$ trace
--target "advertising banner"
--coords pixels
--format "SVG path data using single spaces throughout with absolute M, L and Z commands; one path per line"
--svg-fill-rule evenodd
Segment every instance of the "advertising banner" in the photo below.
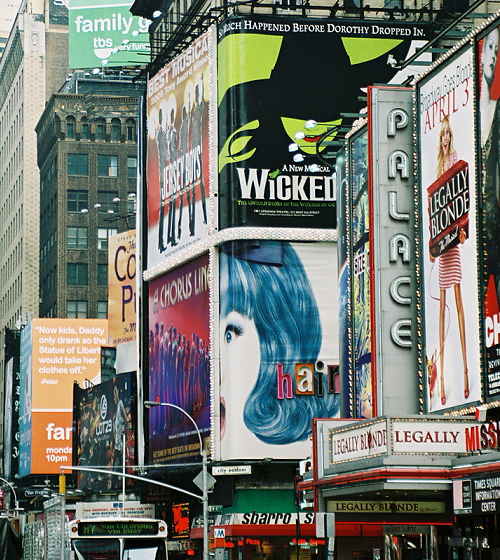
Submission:
M 109 237 L 108 260 L 109 282 L 108 305 L 109 343 L 114 346 L 136 340 L 136 327 L 137 323 L 136 310 L 136 239 L 135 230 L 122 233 Z
M 4 440 L 3 463 L 3 473 L 8 479 L 19 472 L 19 460 L 20 450 L 19 446 L 20 436 L 21 385 L 20 362 L 20 333 L 5 327 L 5 361 L 4 386 L 4 410 L 10 412 L 4 416 L 3 436 Z
M 23 467 L 28 469 L 27 465 L 31 463 L 30 471 L 24 474 L 51 473 L 60 473 L 60 465 L 71 465 L 72 457 L 72 434 L 73 386 L 75 382 L 82 386 L 87 380 L 95 384 L 100 381 L 100 353 L 102 345 L 108 344 L 107 320 L 95 319 L 34 319 L 29 327 L 32 332 L 32 339 L 27 338 L 26 343 L 32 346 L 28 349 L 24 347 L 26 338 L 22 337 L 22 351 L 21 368 L 23 397 L 30 406 L 22 405 L 21 429 L 31 424 L 31 433 L 26 432 L 22 437 L 28 457 Z M 31 414 L 31 418 L 23 418 Z M 32 446 L 31 441 L 37 442 Z
M 299 459 L 309 455 L 312 418 L 336 417 L 339 412 L 340 400 L 334 373 L 338 364 L 337 293 L 336 283 L 337 273 L 336 246 L 332 243 L 312 243 L 306 244 L 268 241 L 244 240 L 225 244 L 220 251 L 220 416 L 221 460 L 274 458 Z
M 69 67 L 73 69 L 143 65 L 148 63 L 150 59 L 150 49 L 148 29 L 151 22 L 143 17 L 132 16 L 129 10 L 133 0 L 110 0 L 104 3 L 99 0 L 69 0 Z
M 136 393 L 134 380 L 135 376 L 125 372 L 110 380 L 82 390 L 78 385 L 74 385 L 74 422 L 77 447 L 74 451 L 73 464 L 82 467 L 97 467 L 102 468 L 123 466 L 125 458 L 125 466 L 133 465 L 135 461 L 135 429 L 133 418 L 132 398 Z M 103 490 L 122 487 L 123 482 L 121 478 L 97 473 L 79 471 L 77 475 L 77 487 L 81 489 L 90 488 L 94 490 Z
M 209 331 L 208 254 L 198 258 L 149 283 L 149 400 L 175 405 L 181 408 L 194 419 L 207 448 L 210 440 L 210 384 Z M 193 424 L 183 412 L 167 406 L 159 406 L 149 410 L 149 450 L 151 463 L 163 463 L 195 458 L 198 462 L 200 455 L 200 448 L 198 435 Z
M 371 316 L 371 311 L 370 244 L 369 232 L 370 220 L 369 216 L 368 169 L 368 130 L 365 128 L 349 140 L 349 167 L 350 171 L 349 186 L 349 202 L 352 212 L 350 225 L 351 247 L 351 269 L 350 273 L 352 285 L 352 323 L 353 359 L 356 411 L 355 418 L 373 418 L 375 410 L 375 386 L 373 378 Z
M 481 400 L 480 362 L 477 263 L 477 230 L 474 135 L 474 64 L 472 47 L 468 47 L 446 60 L 417 84 L 417 113 L 419 132 L 419 156 L 422 238 L 422 253 L 425 312 L 425 357 L 428 376 L 432 382 L 426 384 L 427 412 L 459 407 Z
M 33 333 L 32 322 L 29 322 L 21 332 L 21 344 L 20 367 L 21 378 L 20 381 L 21 391 L 20 414 L 20 447 L 19 472 L 20 478 L 31 474 L 31 453 L 32 431 L 32 408 L 33 404 L 32 387 Z
M 500 323 L 499 298 L 500 290 L 500 180 L 498 164 L 500 158 L 499 145 L 500 135 L 499 122 L 500 72 L 498 62 L 499 32 L 498 19 L 495 24 L 479 42 L 478 46 L 479 60 L 479 111 L 481 138 L 483 210 L 483 278 L 485 328 L 486 370 L 486 399 L 497 399 L 500 394 L 500 331 L 498 327 Z
M 381 21 L 313 20 L 250 15 L 230 17 L 220 23 L 218 30 L 219 182 L 219 216 L 221 228 L 239 226 L 336 228 L 335 186 L 331 170 L 317 156 L 317 142 L 326 131 L 344 124 L 350 125 L 340 113 L 357 113 L 366 103 L 359 101 L 362 89 L 375 82 L 387 83 L 395 78 L 398 71 L 388 63 L 388 57 L 403 61 L 414 46 L 413 41 L 425 41 L 425 29 L 422 25 Z M 336 139 L 333 131 L 328 140 Z
M 209 31 L 193 42 L 184 52 L 163 68 L 148 81 L 147 100 L 147 122 L 148 134 L 147 149 L 148 267 L 152 267 L 176 252 L 208 236 L 211 217 L 209 201 L 211 189 L 211 173 L 210 140 L 213 126 L 212 102 L 213 90 L 212 45 L 213 29 Z

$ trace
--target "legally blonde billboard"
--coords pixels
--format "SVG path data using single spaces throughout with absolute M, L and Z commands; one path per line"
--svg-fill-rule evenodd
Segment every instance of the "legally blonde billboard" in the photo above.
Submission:
M 147 268 L 153 267 L 167 257 L 207 236 L 210 224 L 209 199 L 211 190 L 210 177 L 210 140 L 213 121 L 211 102 L 213 82 L 212 69 L 212 29 L 198 38 L 181 54 L 149 80 L 147 94 L 147 196 L 148 218 L 148 245 Z
M 204 255 L 149 283 L 149 400 L 171 404 L 183 409 L 194 419 L 208 448 L 210 440 L 210 379 L 209 332 L 208 255 Z M 163 463 L 173 460 L 198 460 L 200 453 L 199 439 L 192 423 L 186 415 L 173 407 L 159 406 L 149 410 L 149 450 L 151 463 Z
M 336 228 L 335 186 L 331 171 L 317 156 L 317 143 L 328 130 L 328 140 L 334 140 L 338 125 L 350 125 L 340 113 L 357 113 L 364 105 L 359 99 L 362 89 L 375 82 L 387 82 L 400 79 L 395 68 L 388 63 L 388 57 L 404 61 L 417 40 L 422 46 L 426 33 L 423 25 L 381 21 L 315 20 L 251 15 L 232 16 L 221 22 L 218 29 L 219 185 L 219 216 L 221 228 L 242 226 Z
M 303 458 L 309 454 L 313 418 L 336 417 L 339 412 L 339 394 L 335 378 L 338 362 L 337 273 L 335 244 L 327 243 L 306 244 L 270 241 L 245 240 L 223 244 L 220 253 L 220 397 L 220 459 Z
M 446 60 L 434 71 L 423 77 L 417 84 L 417 105 L 419 140 L 419 167 L 421 207 L 423 280 L 425 304 L 425 353 L 428 381 L 426 385 L 428 412 L 463 406 L 481 399 L 479 335 L 480 327 L 478 308 L 477 251 L 477 223 L 476 176 L 474 142 L 474 64 L 472 47 L 468 47 Z

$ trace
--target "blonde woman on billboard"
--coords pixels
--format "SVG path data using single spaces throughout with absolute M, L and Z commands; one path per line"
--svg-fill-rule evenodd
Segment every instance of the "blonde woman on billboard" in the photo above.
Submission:
M 439 255 L 439 286 L 440 290 L 439 323 L 439 337 L 440 383 L 441 401 L 442 405 L 446 405 L 446 396 L 444 380 L 444 351 L 445 333 L 446 295 L 447 290 L 453 287 L 455 296 L 464 372 L 464 396 L 466 400 L 469 396 L 469 384 L 466 349 L 466 338 L 464 309 L 461 290 L 462 271 L 459 244 Z M 445 116 L 442 121 L 439 135 L 437 177 L 441 176 L 458 161 L 458 155 L 453 145 L 453 135 L 449 121 L 449 117 Z M 462 228 L 459 233 L 459 240 L 462 245 L 466 238 L 466 233 Z M 431 261 L 434 262 L 435 258 L 431 255 Z

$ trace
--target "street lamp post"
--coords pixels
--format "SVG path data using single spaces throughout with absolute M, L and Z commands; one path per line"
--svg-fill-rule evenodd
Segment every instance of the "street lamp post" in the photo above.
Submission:
M 12 484 L 3 478 L 0 477 L 0 481 L 8 485 L 12 492 L 14 496 L 15 504 L 15 512 L 20 511 L 19 504 L 15 490 Z
M 208 482 L 207 459 L 207 454 L 204 448 L 200 431 L 196 422 L 189 413 L 182 408 L 174 404 L 152 401 L 144 401 L 144 406 L 147 408 L 152 408 L 158 406 L 164 406 L 176 409 L 182 412 L 192 423 L 197 433 L 200 447 L 200 453 L 202 460 L 202 494 L 203 516 L 203 560 L 209 560 L 208 535 Z

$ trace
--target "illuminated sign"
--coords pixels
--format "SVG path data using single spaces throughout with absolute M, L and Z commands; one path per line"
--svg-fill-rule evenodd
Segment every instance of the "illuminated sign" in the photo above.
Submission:
M 157 522 L 151 521 L 141 521 L 136 522 L 130 521 L 118 521 L 108 522 L 100 521 L 80 522 L 78 525 L 78 536 L 108 537 L 131 536 L 149 536 L 158 534 L 159 530 L 159 526 Z

